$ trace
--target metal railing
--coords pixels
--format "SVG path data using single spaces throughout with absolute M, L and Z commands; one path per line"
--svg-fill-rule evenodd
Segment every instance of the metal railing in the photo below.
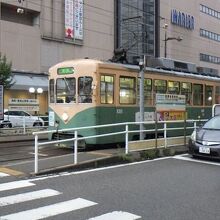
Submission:
M 70 141 L 74 143 L 74 164 L 78 164 L 78 142 L 82 140 L 86 140 L 86 139 L 103 137 L 124 134 L 125 148 L 125 154 L 129 154 L 129 134 L 133 133 L 146 132 L 153 132 L 157 133 L 159 131 L 163 131 L 164 147 L 168 147 L 167 139 L 168 141 L 167 133 L 168 131 L 179 130 L 184 130 L 184 134 L 186 138 L 186 133 L 185 131 L 188 129 L 195 130 L 197 127 L 197 122 L 207 121 L 205 120 L 180 120 L 176 121 L 161 121 L 157 122 L 159 124 L 164 124 L 163 128 L 160 128 L 156 130 L 154 129 L 147 129 L 140 131 L 139 129 L 133 130 L 129 130 L 129 125 L 141 125 L 139 124 L 150 125 L 157 123 L 154 121 L 138 122 L 129 122 L 113 124 L 100 125 L 84 127 L 80 127 L 68 129 L 54 130 L 46 131 L 32 132 L 35 137 L 35 146 L 34 153 L 35 157 L 34 170 L 35 174 L 38 173 L 38 162 L 39 164 L 38 151 L 39 147 L 42 146 L 50 144 L 58 144 L 67 142 L 71 142 Z M 120 131 L 116 132 L 99 134 L 95 135 L 80 137 L 78 136 L 78 132 L 82 130 L 88 129 L 101 128 L 113 127 L 117 127 L 120 126 L 124 127 L 124 129 Z M 39 143 L 38 139 L 40 135 L 42 135 L 59 132 L 66 132 L 68 131 L 72 131 L 74 132 L 74 136 L 75 137 L 62 140 L 55 140 L 47 141 Z M 168 128 L 167 125 L 172 123 L 184 123 L 184 127 L 182 127 Z M 193 126 L 186 126 L 187 123 L 189 123 Z
M 23 117 L 22 122 L 23 123 L 19 126 L 9 127 L 11 126 L 3 127 L 3 124 L 10 124 L 12 125 L 9 117 L 9 121 L 4 121 L 1 125 L 0 132 L 0 136 L 9 135 L 22 135 L 31 134 L 36 131 L 43 130 L 45 131 L 48 127 L 48 116 L 39 116 L 39 118 L 43 119 L 43 123 L 45 123 L 41 126 L 42 125 L 38 125 L 34 126 L 34 122 L 33 121 L 33 125 L 29 125 L 31 124 L 26 122 L 25 117 Z

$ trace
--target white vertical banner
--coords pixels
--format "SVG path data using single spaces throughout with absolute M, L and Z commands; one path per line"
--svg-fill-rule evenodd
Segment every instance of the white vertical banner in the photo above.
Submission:
M 83 38 L 83 0 L 74 0 L 74 38 L 82 40 Z
M 73 1 L 75 0 L 65 0 L 65 37 L 68 38 L 72 39 L 74 35 L 74 23 L 73 6 Z

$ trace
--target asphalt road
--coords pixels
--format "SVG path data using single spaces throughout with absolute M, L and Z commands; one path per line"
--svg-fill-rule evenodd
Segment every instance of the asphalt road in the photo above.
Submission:
M 55 176 L 50 176 L 37 178 L 14 183 L 8 182 L 10 177 L 2 177 L 0 187 L 0 219 L 38 219 L 40 215 L 51 216 L 47 219 L 59 219 L 84 220 L 88 219 L 99 220 L 133 220 L 137 219 L 150 220 L 189 220 L 216 220 L 220 219 L 220 178 L 219 173 L 220 163 L 211 163 L 197 160 L 196 162 L 184 156 L 178 156 L 178 157 L 163 159 L 121 166 L 113 168 L 104 168 L 99 170 L 74 173 L 65 173 Z M 36 195 L 29 196 L 30 201 L 23 201 L 25 193 L 31 193 L 37 191 L 35 194 L 44 195 L 50 195 L 50 197 L 33 199 Z M 7 197 L 12 195 L 18 197 Z M 49 190 L 47 191 L 39 191 L 40 190 Z

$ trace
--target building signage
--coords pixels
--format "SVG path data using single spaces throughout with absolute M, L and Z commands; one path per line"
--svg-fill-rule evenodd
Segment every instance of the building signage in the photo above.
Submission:
M 183 12 L 177 11 L 176 9 L 172 9 L 171 12 L 171 23 L 179 26 L 185 28 L 192 30 L 194 30 L 195 22 L 194 16 L 192 16 Z
M 67 38 L 74 39 L 78 39 L 83 40 L 83 0 L 65 0 L 65 37 Z
M 4 118 L 4 88 L 1 84 L 0 86 L 0 120 L 3 120 Z
M 83 0 L 74 0 L 74 32 L 75 30 L 74 36 L 77 40 L 78 39 L 82 40 L 83 38 Z
M 8 107 L 10 111 L 15 110 L 32 111 L 39 111 L 39 100 L 37 99 L 22 99 L 16 98 L 13 98 L 9 99 L 9 107 Z
M 159 111 L 185 111 L 186 107 L 185 100 L 186 100 L 185 95 L 166 94 L 165 94 L 156 94 L 156 110 Z
M 74 27 L 73 12 L 73 0 L 65 0 L 65 37 L 68 38 L 73 38 L 74 31 Z
M 13 98 L 9 99 L 9 104 L 12 105 L 39 105 L 39 100 L 37 99 L 24 99 Z

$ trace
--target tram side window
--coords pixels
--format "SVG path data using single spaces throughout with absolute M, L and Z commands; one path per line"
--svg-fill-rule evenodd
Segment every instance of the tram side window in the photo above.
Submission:
M 102 75 L 101 78 L 101 84 L 100 88 L 101 102 L 103 104 L 113 104 L 114 100 L 114 77 L 112 76 Z
M 49 101 L 50 103 L 54 103 L 55 99 L 54 94 L 55 96 L 54 85 L 54 79 L 50 79 L 49 84 Z
M 84 76 L 86 77 L 79 77 L 78 82 L 78 102 L 81 103 L 92 103 L 92 81 L 93 81 L 92 77 Z
M 206 85 L 205 88 L 205 105 L 208 106 L 212 106 L 213 98 L 213 86 L 210 86 Z
M 181 89 L 180 91 L 181 95 L 185 95 L 186 99 L 186 103 L 187 105 L 191 105 L 192 103 L 191 104 L 192 94 L 192 84 L 187 82 L 181 82 Z
M 76 97 L 75 98 L 76 91 L 76 87 L 75 78 L 59 78 L 57 79 L 56 88 L 56 102 L 59 103 L 75 103 Z
M 169 94 L 179 94 L 180 88 L 180 83 L 176 81 L 168 81 L 168 88 L 167 89 Z
M 148 105 L 152 105 L 152 79 L 144 79 L 144 104 Z M 139 101 L 140 98 L 140 80 L 138 80 L 138 93 L 137 95 Z
M 193 105 L 195 105 L 202 106 L 203 104 L 203 85 L 201 84 L 193 84 Z
M 167 90 L 167 84 L 166 80 L 161 80 L 158 79 L 154 80 L 154 92 L 156 93 L 160 93 L 165 94 Z
M 119 98 L 120 104 L 136 104 L 136 83 L 135 78 L 131 77 L 120 77 L 120 96 Z
M 220 86 L 216 86 L 215 97 L 215 104 L 220 104 Z

